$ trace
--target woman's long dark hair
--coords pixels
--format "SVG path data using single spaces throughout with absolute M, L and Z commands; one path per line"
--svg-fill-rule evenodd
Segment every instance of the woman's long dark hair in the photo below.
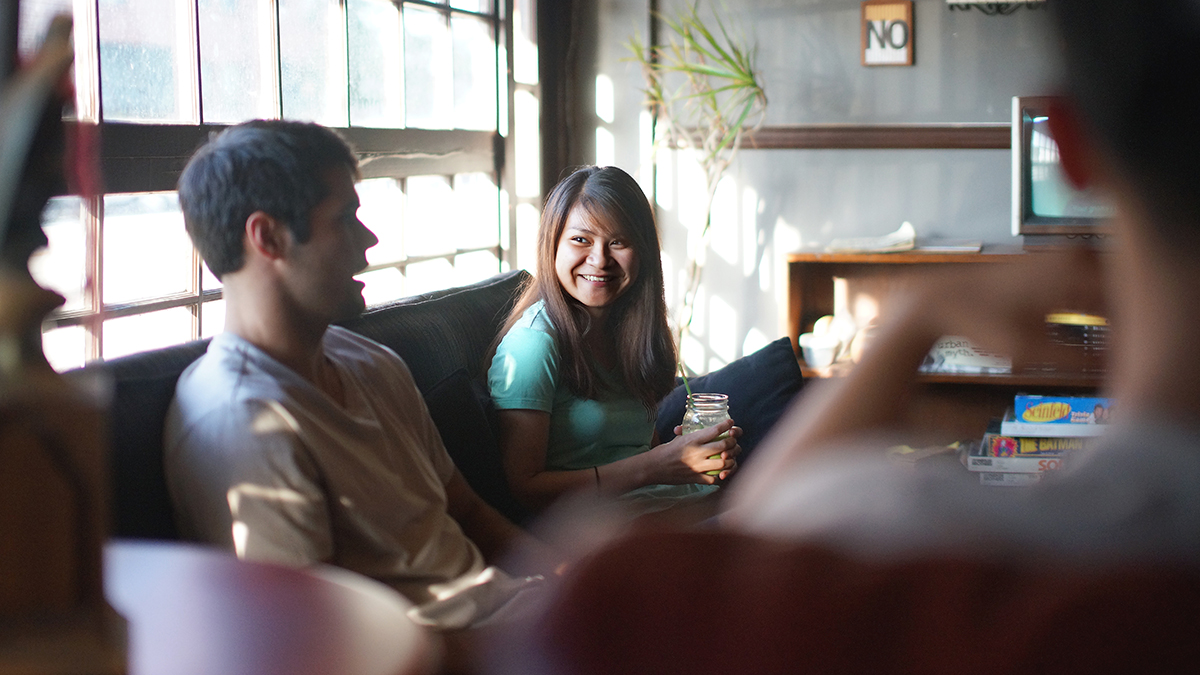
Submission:
M 626 389 L 651 412 L 674 385 L 676 352 L 667 319 L 660 245 L 653 212 L 639 184 L 620 168 L 591 166 L 578 169 L 557 184 L 544 204 L 537 243 L 537 275 L 528 284 L 499 335 L 503 337 L 529 306 L 542 299 L 556 334 L 564 379 L 573 393 L 584 398 L 597 399 L 602 389 L 595 363 L 587 357 L 583 337 L 593 328 L 591 314 L 562 288 L 555 271 L 556 251 L 568 217 L 575 208 L 584 209 L 592 219 L 610 224 L 629 241 L 639 260 L 639 271 L 631 287 L 613 303 L 606 320 L 613 339 L 619 372 Z

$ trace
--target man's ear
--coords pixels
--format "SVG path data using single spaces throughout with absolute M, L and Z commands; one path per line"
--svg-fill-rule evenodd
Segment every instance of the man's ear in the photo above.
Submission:
M 1093 149 L 1088 141 L 1079 116 L 1075 108 L 1067 99 L 1055 98 L 1050 104 L 1048 112 L 1048 123 L 1051 134 L 1058 147 L 1061 166 L 1069 181 L 1078 189 L 1085 189 L 1093 185 L 1096 160 Z
M 282 221 L 262 211 L 255 211 L 247 219 L 245 225 L 245 245 L 247 252 L 251 252 L 269 260 L 276 260 L 283 257 L 291 241 L 291 232 Z

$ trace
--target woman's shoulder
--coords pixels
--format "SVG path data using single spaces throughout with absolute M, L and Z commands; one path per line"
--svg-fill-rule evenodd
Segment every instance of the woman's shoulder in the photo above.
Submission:
M 528 329 L 538 331 L 553 336 L 555 331 L 545 307 L 544 301 L 538 300 L 524 310 L 521 316 L 512 326 L 513 330 L 520 329 Z

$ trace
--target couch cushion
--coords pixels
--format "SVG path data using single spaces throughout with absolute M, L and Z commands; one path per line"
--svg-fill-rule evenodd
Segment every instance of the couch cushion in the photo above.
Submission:
M 787 406 L 803 386 L 803 378 L 789 338 L 784 337 L 772 342 L 760 349 L 706 375 L 690 378 L 688 383 L 693 393 L 724 393 L 729 395 L 730 415 L 743 432 L 740 442 L 743 452 L 739 461 L 744 464 L 750 457 L 754 449 L 780 417 Z M 661 441 L 665 442 L 675 438 L 673 430 L 682 420 L 687 392 L 681 384 L 661 401 L 656 427 Z
M 447 450 L 455 464 L 478 495 L 512 521 L 518 523 L 524 522 L 529 515 L 512 496 L 503 470 L 501 454 L 493 431 L 493 420 L 489 419 L 490 401 L 486 389 L 480 381 L 471 379 L 465 368 L 460 368 L 432 387 L 425 393 L 425 402 Z
M 390 347 L 404 359 L 422 393 L 460 368 L 465 368 L 472 379 L 483 372 L 483 359 L 507 316 L 528 273 L 519 270 L 502 274 L 469 286 L 441 291 L 399 300 L 370 309 L 360 317 L 341 323 L 346 327 Z
M 112 384 L 112 397 L 110 411 L 110 466 L 112 486 L 112 534 L 117 537 L 168 539 L 177 538 L 172 509 L 163 473 L 162 449 L 164 420 L 180 373 L 207 350 L 208 339 L 131 355 L 87 366 L 88 371 L 100 371 Z

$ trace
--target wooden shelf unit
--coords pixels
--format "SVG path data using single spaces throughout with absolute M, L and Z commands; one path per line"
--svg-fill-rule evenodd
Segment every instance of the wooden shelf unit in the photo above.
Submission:
M 804 252 L 792 253 L 787 256 L 788 300 L 788 319 L 789 333 L 798 354 L 797 338 L 800 334 L 811 330 L 816 319 L 834 313 L 834 278 L 842 278 L 856 287 L 849 291 L 872 295 L 875 301 L 882 305 L 890 291 L 904 283 L 906 277 L 935 269 L 945 269 L 949 265 L 968 265 L 1009 262 L 1024 254 L 1019 248 L 986 248 L 980 253 L 938 253 L 922 252 L 918 249 L 906 252 L 866 254 Z
M 835 278 L 845 279 L 848 308 L 862 326 L 862 318 L 855 310 L 859 305 L 877 308 L 886 304 L 889 293 L 902 287 L 911 276 L 935 269 L 953 269 L 947 266 L 1013 262 L 1025 253 L 1017 247 L 986 247 L 980 253 L 940 253 L 915 251 L 883 254 L 856 254 L 800 252 L 787 255 L 788 301 L 788 330 L 799 359 L 797 339 L 801 333 L 811 331 L 816 319 L 834 313 Z M 1016 393 L 1093 393 L 1101 387 L 1104 378 L 1101 373 L 1031 371 L 1006 374 L 931 373 L 918 375 L 918 380 L 923 386 L 919 403 L 934 427 L 968 437 L 982 433 L 989 419 L 1001 415 Z M 823 369 L 811 369 L 801 360 L 801 369 L 806 378 L 828 378 L 846 374 L 854 365 L 845 361 Z
M 1093 373 L 1030 371 L 1007 374 L 937 373 L 923 373 L 918 375 L 918 382 L 933 384 L 954 384 L 1000 386 L 1030 388 L 1038 389 L 1083 390 L 1098 388 L 1103 380 L 1103 373 Z M 800 360 L 800 367 L 805 378 L 829 378 L 841 376 L 849 372 L 852 364 L 844 362 L 825 368 L 812 368 Z

